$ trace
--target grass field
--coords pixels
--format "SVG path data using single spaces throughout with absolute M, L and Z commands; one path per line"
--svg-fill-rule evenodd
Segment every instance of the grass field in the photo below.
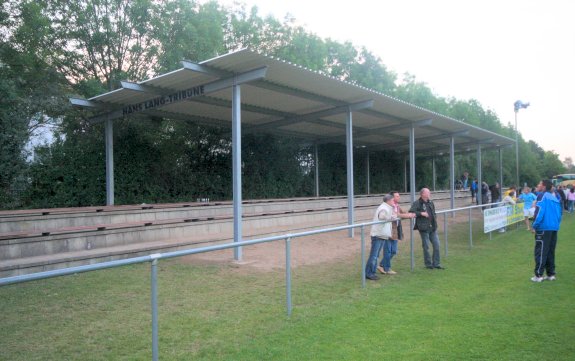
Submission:
M 159 328 L 160 360 L 528 360 L 575 360 L 575 215 L 565 215 L 557 249 L 557 281 L 535 284 L 529 281 L 533 267 L 533 236 L 522 228 L 493 236 L 491 240 L 476 230 L 473 250 L 468 249 L 468 229 L 466 224 L 455 226 L 449 236 L 449 256 L 442 261 L 447 270 L 426 270 L 422 266 L 419 236 L 416 236 L 416 270 L 410 272 L 407 242 L 402 244 L 399 255 L 394 259 L 394 268 L 399 274 L 368 283 L 366 289 L 361 288 L 359 257 L 354 255 L 339 263 L 300 267 L 293 271 L 293 315 L 286 317 L 284 271 L 252 272 L 229 265 L 198 265 L 180 260 L 161 261 L 159 268 Z M 0 287 L 0 360 L 151 360 L 150 278 L 149 265 L 137 265 L 9 286 Z

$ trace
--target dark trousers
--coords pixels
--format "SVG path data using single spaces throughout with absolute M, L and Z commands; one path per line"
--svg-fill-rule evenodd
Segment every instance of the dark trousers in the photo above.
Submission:
M 557 240 L 557 231 L 536 231 L 535 238 L 534 256 L 535 260 L 535 268 L 534 272 L 537 277 L 542 277 L 545 271 L 549 277 L 550 276 L 555 275 L 555 251 Z

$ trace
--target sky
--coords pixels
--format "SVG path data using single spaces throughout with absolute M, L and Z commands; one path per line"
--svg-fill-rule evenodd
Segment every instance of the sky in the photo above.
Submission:
M 575 159 L 575 110 L 571 111 L 568 104 L 574 103 L 575 92 L 570 89 L 575 88 L 575 0 L 490 0 L 476 1 L 446 0 L 357 0 L 344 2 L 308 0 L 241 0 L 247 7 L 258 6 L 260 16 L 272 15 L 281 20 L 289 13 L 308 31 L 322 37 L 365 47 L 381 59 L 383 64 L 401 78 L 405 71 L 416 77 L 416 81 L 426 83 L 439 97 L 453 97 L 461 100 L 476 99 L 487 109 L 494 111 L 504 125 L 515 125 L 514 101 L 520 100 L 531 105 L 517 113 L 517 127 L 523 139 L 536 141 L 543 149 L 557 152 L 561 161 L 570 156 Z M 221 5 L 231 6 L 235 0 L 217 0 Z

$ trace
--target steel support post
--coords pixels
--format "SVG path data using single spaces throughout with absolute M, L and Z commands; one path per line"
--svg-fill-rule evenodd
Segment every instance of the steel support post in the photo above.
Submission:
M 233 85 L 232 108 L 232 146 L 233 180 L 233 194 L 234 232 L 234 242 L 240 242 L 242 239 L 242 179 L 241 156 L 241 90 L 239 85 Z M 237 262 L 242 260 L 242 247 L 234 247 L 234 258 Z
M 434 193 L 436 190 L 436 169 L 435 156 L 433 156 L 432 159 L 432 186 Z
M 366 187 L 367 193 L 365 194 L 369 195 L 370 193 L 370 155 L 369 150 L 366 149 Z
M 292 305 L 291 282 L 291 238 L 287 237 L 285 241 L 286 265 L 286 299 L 287 315 L 291 317 L 292 311 Z
M 361 272 L 362 284 L 362 288 L 365 288 L 366 284 L 366 280 L 365 275 L 366 277 L 365 268 L 365 227 L 363 224 L 361 227 L 361 252 L 360 250 L 361 258 Z
M 503 186 L 503 165 L 502 148 L 500 147 L 498 148 L 499 168 L 499 175 L 500 195 L 500 200 L 501 198 Z M 498 202 L 499 200 L 499 199 L 497 200 Z
M 448 228 L 447 217 L 447 213 L 444 213 L 444 241 L 445 255 L 447 258 L 448 254 Z
M 346 123 L 346 137 L 347 159 L 347 182 L 348 204 L 348 225 L 352 225 L 354 222 L 354 188 L 353 165 L 353 134 L 352 113 L 353 112 L 349 111 Z M 354 233 L 354 229 L 350 227 L 348 233 L 349 237 L 353 237 Z
M 469 248 L 472 249 L 473 245 L 473 236 L 472 217 L 472 208 L 469 208 Z
M 316 197 L 319 197 L 319 163 L 318 150 L 318 146 L 316 143 L 314 146 L 315 155 L 314 159 L 315 167 L 315 191 Z
M 482 204 L 482 190 L 481 192 L 482 184 L 482 175 L 481 154 L 481 144 L 478 144 L 477 153 L 477 172 L 478 176 L 477 193 L 476 198 L 477 196 L 477 204 L 480 205 Z
M 404 155 L 403 160 L 403 165 L 404 187 L 404 193 L 407 193 L 407 172 L 408 174 L 407 167 L 407 159 Z
M 454 148 L 455 142 L 455 138 L 452 136 L 450 139 L 450 201 L 451 209 L 455 209 L 455 161 L 454 156 L 455 152 Z M 456 214 L 452 213 L 452 218 L 454 218 Z
M 110 206 L 114 204 L 114 168 L 113 145 L 113 122 L 111 119 L 107 119 L 105 125 L 105 143 L 106 165 L 106 204 Z
M 410 200 L 412 204 L 415 200 L 415 196 L 416 192 L 415 185 L 415 127 L 412 126 L 410 130 L 409 137 L 409 146 L 410 168 Z M 410 250 L 411 266 L 411 270 L 413 270 L 415 266 L 414 259 L 414 244 L 413 223 L 413 219 L 411 219 L 410 234 Z
M 159 358 L 158 332 L 158 304 L 157 281 L 157 266 L 158 260 L 154 259 L 151 263 L 151 297 L 152 319 L 152 360 L 157 361 Z
M 448 243 L 448 236 L 449 232 L 447 230 L 447 213 L 443 213 L 443 229 L 445 236 L 445 257 L 447 257 Z
M 518 111 L 516 109 L 515 114 L 515 135 L 516 161 L 516 187 L 520 188 L 519 167 L 519 160 L 518 141 L 518 136 L 517 119 L 517 115 Z

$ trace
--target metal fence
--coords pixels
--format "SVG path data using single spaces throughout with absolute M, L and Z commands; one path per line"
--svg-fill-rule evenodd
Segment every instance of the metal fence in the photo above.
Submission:
M 380 223 L 388 223 L 385 221 L 369 222 L 282 235 L 198 248 L 155 254 L 150 255 L 75 267 L 4 278 L 0 278 L 0 286 L 15 284 L 73 274 L 149 262 L 151 263 L 151 302 L 152 324 L 152 360 L 157 361 L 159 356 L 158 345 L 158 303 L 157 280 L 157 268 L 159 260 L 215 251 L 276 241 L 285 241 L 286 268 L 285 272 L 286 282 L 286 307 L 288 317 L 292 312 L 291 281 L 291 240 L 295 238 L 331 232 L 360 228 L 361 232 L 361 271 L 362 287 L 366 286 L 365 269 L 365 227 Z M 435 212 L 444 215 L 444 234 L 445 256 L 448 256 L 448 238 L 447 215 L 462 211 L 469 210 L 469 248 L 473 247 L 472 216 L 472 209 L 483 208 L 501 204 L 502 202 L 488 204 L 451 209 Z M 414 267 L 414 258 L 413 227 L 411 227 L 411 239 L 410 243 L 411 271 Z

